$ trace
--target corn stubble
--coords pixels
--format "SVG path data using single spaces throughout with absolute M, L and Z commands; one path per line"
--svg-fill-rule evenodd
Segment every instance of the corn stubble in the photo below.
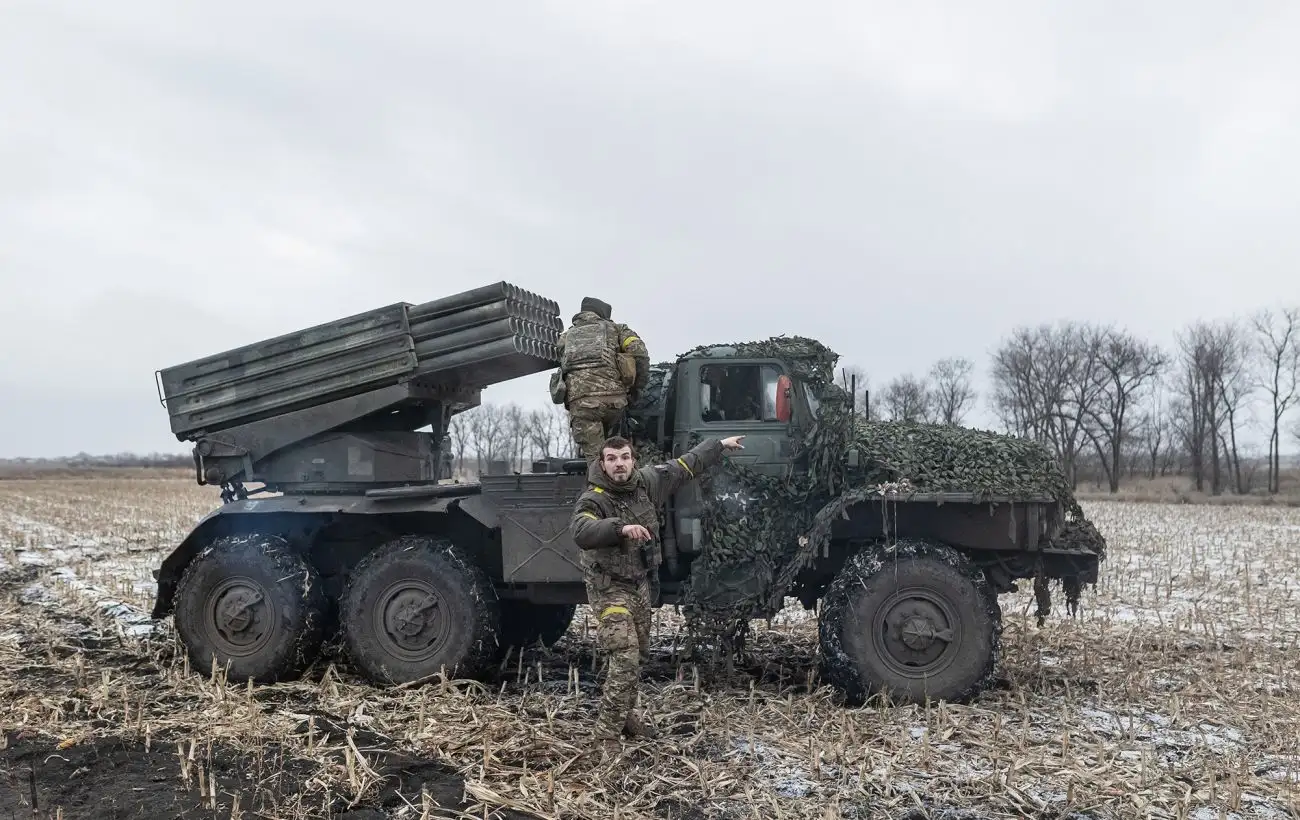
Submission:
M 181 476 L 171 480 L 6 481 L 0 484 L 0 619 L 0 729 L 36 731 L 69 748 L 110 736 L 173 749 L 175 787 L 207 800 L 217 817 L 306 817 L 366 804 L 393 781 L 379 762 L 386 751 L 443 763 L 463 776 L 465 806 L 438 806 L 426 791 L 402 795 L 403 817 L 484 817 L 506 808 L 546 818 L 730 816 L 735 817 L 901 817 L 921 808 L 972 809 L 978 817 L 1046 816 L 1188 818 L 1294 818 L 1300 804 L 1300 681 L 1297 676 L 1300 509 L 1085 503 L 1086 512 L 1110 542 L 1100 584 L 1073 619 L 1056 615 L 1036 628 L 1031 591 L 1002 597 L 1006 623 L 1005 684 L 970 705 L 891 706 L 878 702 L 847 711 L 815 676 L 816 617 L 795 604 L 753 627 L 749 640 L 765 665 L 747 682 L 710 690 L 688 663 L 672 661 L 685 625 L 672 609 L 655 615 L 657 658 L 641 695 L 665 735 L 657 742 L 627 742 L 620 767 L 600 769 L 586 752 L 596 699 L 590 615 L 581 608 L 568 636 L 550 653 L 537 650 L 507 659 L 497 679 L 382 690 L 364 684 L 340 662 L 323 661 L 300 682 L 256 687 L 190 671 L 167 623 L 147 635 L 132 627 L 131 611 L 149 611 L 149 571 L 214 498 Z M 242 751 L 262 785 L 234 793 L 214 775 L 213 750 Z

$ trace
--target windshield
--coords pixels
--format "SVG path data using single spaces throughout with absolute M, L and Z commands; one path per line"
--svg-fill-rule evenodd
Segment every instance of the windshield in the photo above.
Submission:
M 820 408 L 823 403 L 838 403 L 847 407 L 849 400 L 849 392 L 833 382 L 816 387 L 809 385 L 805 392 L 811 412 L 816 416 L 820 416 Z

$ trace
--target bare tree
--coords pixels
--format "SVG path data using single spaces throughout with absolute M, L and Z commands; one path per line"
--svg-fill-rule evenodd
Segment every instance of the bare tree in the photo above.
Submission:
M 1086 432 L 1095 447 L 1111 493 L 1118 492 L 1124 449 L 1130 434 L 1128 425 L 1133 421 L 1130 412 L 1141 391 L 1158 377 L 1167 360 L 1161 351 L 1126 332 L 1107 328 L 1099 332 L 1096 339 L 1095 378 L 1100 382 L 1092 400 L 1083 406 L 1088 423 Z M 1091 374 L 1083 377 L 1091 381 Z
M 1135 437 L 1141 441 L 1148 480 L 1167 475 L 1174 467 L 1178 452 L 1173 442 L 1174 430 L 1162 380 L 1158 377 L 1153 380 L 1152 387 L 1143 406 L 1143 412 L 1134 426 Z
M 1220 433 L 1220 438 L 1234 481 L 1235 493 L 1243 495 L 1249 492 L 1243 476 L 1241 455 L 1237 434 L 1249 420 L 1249 402 L 1254 391 L 1256 382 L 1252 373 L 1254 364 L 1250 342 L 1243 329 L 1236 321 L 1229 321 L 1222 324 L 1224 361 L 1217 375 L 1217 390 L 1222 408 L 1223 426 Z
M 509 462 L 511 469 L 516 469 L 520 467 L 523 461 L 526 448 L 530 441 L 530 434 L 527 415 L 517 403 L 511 402 L 502 410 L 503 435 L 505 447 L 504 456 Z
M 483 476 L 489 463 L 502 458 L 508 448 L 505 420 L 505 415 L 500 406 L 492 404 L 484 404 L 467 413 L 470 442 L 476 454 L 477 466 L 477 473 Z
M 1196 321 L 1178 336 L 1180 370 L 1178 383 L 1180 395 L 1174 406 L 1176 427 L 1189 456 L 1196 489 L 1203 492 L 1208 467 L 1211 494 L 1218 495 L 1222 493 L 1224 467 L 1233 465 L 1232 444 L 1235 440 L 1238 408 L 1243 397 L 1241 359 L 1244 352 L 1236 322 L 1214 322 Z
M 884 405 L 890 419 L 894 421 L 913 422 L 929 421 L 932 414 L 932 397 L 928 386 L 925 381 L 910 374 L 906 374 L 892 380 L 886 387 L 883 398 Z
M 1270 435 L 1268 445 L 1267 493 L 1276 495 L 1280 489 L 1280 452 L 1282 419 L 1296 400 L 1300 386 L 1300 308 L 1286 308 L 1278 314 L 1267 308 L 1256 314 L 1252 322 L 1256 335 L 1257 349 L 1263 360 L 1260 383 L 1270 399 Z
M 933 415 L 936 421 L 944 425 L 957 426 L 961 424 L 966 414 L 974 405 L 977 395 L 971 383 L 971 378 L 975 363 L 963 357 L 950 357 L 939 360 L 932 368 L 930 373 Z
M 1241 495 L 1252 493 L 1258 483 L 1257 479 L 1260 472 L 1260 467 L 1269 463 L 1267 459 L 1261 455 L 1258 446 L 1253 444 L 1242 448 L 1240 463 L 1240 485 L 1238 491 Z
M 536 452 L 543 458 L 557 457 L 562 458 L 570 457 L 572 441 L 568 429 L 567 412 L 560 406 L 551 404 L 547 410 L 533 410 L 529 415 L 528 427 L 531 443 Z
M 991 373 L 994 389 L 991 403 L 995 412 L 1010 432 L 1044 443 L 1054 449 L 1072 483 L 1077 481 L 1076 463 L 1086 439 L 1085 423 L 1094 409 L 1104 381 L 1099 377 L 1102 333 L 1085 325 L 1065 323 L 1055 326 L 1021 327 L 994 353 Z
M 1207 465 L 1207 448 L 1211 444 L 1217 449 L 1217 435 L 1211 434 L 1211 414 L 1215 389 L 1213 380 L 1206 377 L 1206 372 L 1217 366 L 1212 352 L 1214 345 L 1212 328 L 1198 321 L 1178 337 L 1180 370 L 1178 384 L 1179 394 L 1172 404 L 1174 426 L 1189 457 L 1194 486 L 1198 492 L 1204 491 Z M 1214 449 L 1212 486 L 1218 487 L 1218 457 Z
M 548 427 L 554 431 L 556 446 L 556 456 L 562 458 L 577 458 L 578 451 L 577 444 L 573 437 L 568 411 L 562 406 L 552 404 L 547 406 Z
M 464 412 L 453 415 L 449 422 L 446 438 L 454 458 L 455 470 L 458 475 L 463 474 L 465 453 L 471 438 L 470 424 L 466 419 Z

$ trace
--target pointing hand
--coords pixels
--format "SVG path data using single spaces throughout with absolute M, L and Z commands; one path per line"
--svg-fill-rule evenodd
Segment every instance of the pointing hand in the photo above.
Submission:
M 621 534 L 630 540 L 643 542 L 651 540 L 651 534 L 647 528 L 638 524 L 630 524 L 622 527 Z
M 733 436 L 722 440 L 721 443 L 724 449 L 729 450 L 733 450 L 744 449 L 743 445 L 739 442 L 746 436 L 741 435 L 739 436 Z

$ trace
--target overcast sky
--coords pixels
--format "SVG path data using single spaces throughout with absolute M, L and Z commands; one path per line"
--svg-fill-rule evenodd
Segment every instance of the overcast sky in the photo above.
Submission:
M 1116 322 L 1166 345 L 1187 321 L 1300 302 L 1300 5 L 1293 3 L 654 3 L 600 0 L 394 4 L 372 2 L 186 3 L 133 0 L 104 3 L 3 0 L 0 10 L 0 456 L 189 449 L 172 436 L 152 380 L 155 369 L 396 301 L 422 302 L 501 278 L 559 301 L 567 319 L 585 294 L 603 298 L 646 339 L 657 361 L 696 345 L 788 333 L 818 336 L 876 383 L 955 353 L 975 359 L 982 385 L 990 352 L 1014 325 L 1067 318 Z M 490 388 L 486 400 L 546 404 L 545 375 Z

